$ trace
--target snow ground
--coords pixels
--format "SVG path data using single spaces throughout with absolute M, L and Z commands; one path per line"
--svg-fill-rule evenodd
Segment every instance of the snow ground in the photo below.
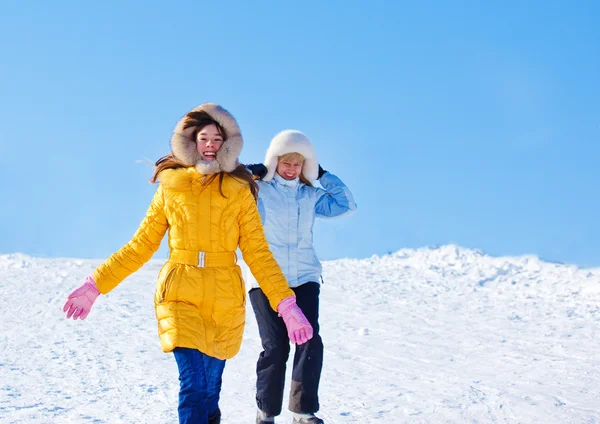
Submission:
M 490 257 L 480 252 L 452 245 L 401 251 L 386 256 L 325 262 L 321 300 L 321 329 L 325 345 L 325 360 L 320 392 L 323 419 L 329 423 L 600 423 L 600 270 L 544 262 L 535 257 Z M 177 370 L 173 356 L 160 352 L 152 303 L 155 280 L 163 261 L 154 259 L 105 297 L 99 298 L 86 322 L 67 320 L 61 310 L 66 296 L 102 261 L 61 258 L 43 259 L 11 254 L 0 256 L 0 419 L 4 423 L 175 423 L 178 387 Z M 247 326 L 241 353 L 226 364 L 221 404 L 224 424 L 254 423 L 254 372 L 256 358 L 261 349 L 256 325 L 249 304 Z M 291 413 L 284 412 L 277 422 L 291 423 Z

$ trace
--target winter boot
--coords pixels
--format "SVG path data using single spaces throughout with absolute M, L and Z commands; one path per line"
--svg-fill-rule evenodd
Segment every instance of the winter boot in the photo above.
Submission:
M 260 410 L 257 410 L 256 424 L 272 424 L 276 421 L 274 421 L 274 416 L 267 415 L 266 413 Z
M 313 414 L 300 414 L 294 413 L 293 423 L 291 424 L 324 424 L 324 421 Z

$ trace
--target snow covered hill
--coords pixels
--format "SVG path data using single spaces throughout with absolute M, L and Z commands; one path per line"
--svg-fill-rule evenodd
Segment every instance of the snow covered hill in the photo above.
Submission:
M 382 257 L 324 262 L 321 323 L 326 352 L 321 389 L 321 416 L 329 423 L 600 423 L 600 269 L 580 269 L 574 266 L 546 263 L 534 257 L 497 258 L 452 245 L 399 252 Z M 153 260 L 107 296 L 99 299 L 86 322 L 66 320 L 61 310 L 65 297 L 102 261 L 70 259 L 42 259 L 14 254 L 0 256 L 0 423 L 175 423 L 178 383 L 174 357 L 160 352 L 152 303 L 154 283 L 163 260 Z M 240 355 L 227 363 L 221 404 L 224 424 L 254 423 L 254 369 L 261 342 L 249 307 L 245 338 Z M 291 414 L 285 412 L 277 422 L 291 423 Z

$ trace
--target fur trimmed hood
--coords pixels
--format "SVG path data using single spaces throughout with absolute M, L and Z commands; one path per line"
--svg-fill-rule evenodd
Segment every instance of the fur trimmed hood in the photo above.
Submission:
M 278 158 L 284 154 L 296 152 L 300 154 L 305 158 L 302 170 L 304 177 L 311 181 L 317 180 L 318 174 L 318 161 L 316 153 L 310 140 L 306 135 L 299 131 L 293 130 L 284 130 L 277 134 L 272 140 L 266 154 L 264 164 L 267 168 L 268 172 L 262 181 L 271 181 L 275 174 L 278 163 Z
M 233 116 L 225 109 L 219 105 L 212 103 L 205 103 L 191 110 L 190 112 L 203 111 L 208 114 L 223 127 L 227 134 L 227 138 L 220 149 L 217 153 L 215 161 L 211 162 L 205 161 L 201 159 L 201 155 L 197 152 L 196 143 L 192 138 L 194 127 L 184 130 L 185 116 L 181 118 L 175 127 L 171 140 L 171 146 L 172 152 L 176 158 L 186 165 L 190 166 L 194 165 L 198 171 L 204 174 L 214 174 L 222 171 L 227 172 L 232 172 L 239 164 L 238 159 L 243 146 L 243 139 L 237 122 Z

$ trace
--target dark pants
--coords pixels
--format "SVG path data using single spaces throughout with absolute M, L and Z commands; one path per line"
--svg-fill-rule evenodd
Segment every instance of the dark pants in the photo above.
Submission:
M 220 412 L 218 405 L 219 400 L 225 361 L 207 355 L 195 349 L 183 348 L 175 348 L 173 352 L 179 369 L 180 390 L 178 411 L 180 424 L 208 424 L 212 422 L 219 422 Z
M 256 397 L 258 408 L 268 414 L 275 416 L 281 413 L 285 380 L 286 364 L 290 351 L 290 344 L 285 323 L 271 307 L 266 296 L 261 289 L 253 289 L 248 293 L 257 321 L 262 344 L 264 351 L 260 353 L 257 365 L 257 393 Z M 314 329 L 314 337 L 305 344 L 296 345 L 294 358 L 289 406 L 290 411 L 300 413 L 315 413 L 319 410 L 318 390 L 323 360 L 323 345 L 319 332 L 318 316 L 320 287 L 318 283 L 310 282 L 293 289 L 296 295 L 296 302 L 303 312 Z

